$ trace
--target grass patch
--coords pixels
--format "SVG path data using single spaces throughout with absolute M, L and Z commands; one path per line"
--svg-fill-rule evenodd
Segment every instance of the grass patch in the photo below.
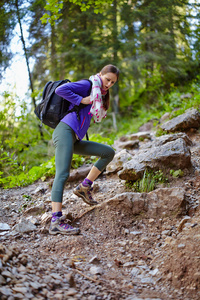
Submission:
M 149 192 L 155 190 L 158 184 L 163 184 L 168 182 L 168 178 L 165 176 L 161 170 L 155 171 L 149 170 L 145 170 L 143 177 L 135 182 L 127 181 L 126 184 L 127 187 L 135 192 L 143 193 L 144 192 L 148 193 Z

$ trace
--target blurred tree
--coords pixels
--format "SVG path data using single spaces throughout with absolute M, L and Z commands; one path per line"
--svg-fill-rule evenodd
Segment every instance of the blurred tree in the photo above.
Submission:
M 80 7 L 81 11 L 86 11 L 90 9 L 91 8 L 96 14 L 98 13 L 102 13 L 104 10 L 104 5 L 111 4 L 112 4 L 113 0 L 90 0 L 86 1 L 78 0 L 47 0 L 45 7 L 46 11 L 47 12 L 43 15 L 42 20 L 45 24 L 47 21 L 52 24 L 61 17 L 62 17 L 62 10 L 64 6 L 64 4 L 70 2 Z
M 12 53 L 10 49 L 9 48 L 10 42 L 12 38 L 14 33 L 13 31 L 15 27 L 16 23 L 16 21 L 13 17 L 12 10 L 11 10 L 9 5 L 10 1 L 5 0 L 3 1 L 1 0 L 0 3 L 0 80 L 2 80 L 2 77 L 3 73 L 8 66 L 12 57 Z
M 146 101 L 151 103 L 155 99 L 158 92 L 164 90 L 169 90 L 171 82 L 178 84 L 187 77 L 187 70 L 190 70 L 193 60 L 188 38 L 191 34 L 191 28 L 186 14 L 188 1 L 170 0 L 161 1 L 157 0 L 147 0 L 141 1 L 135 0 L 131 0 L 122 6 L 121 17 L 123 24 L 121 31 L 121 36 L 123 43 L 123 62 L 127 76 L 131 80 L 130 74 L 133 74 L 135 90 L 139 91 L 138 95 Z

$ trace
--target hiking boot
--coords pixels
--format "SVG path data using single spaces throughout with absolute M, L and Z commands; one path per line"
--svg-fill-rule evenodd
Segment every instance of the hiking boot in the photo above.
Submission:
M 92 198 L 92 197 L 91 193 L 93 189 L 90 185 L 84 186 L 81 182 L 73 191 L 73 193 L 79 197 L 80 197 L 84 200 L 83 201 L 89 205 L 93 206 L 98 204 L 98 202 Z
M 54 235 L 59 233 L 62 234 L 71 235 L 75 235 L 80 233 L 80 229 L 79 228 L 75 228 L 70 225 L 66 223 L 65 222 L 66 216 L 60 216 L 62 217 L 58 217 L 55 221 L 52 220 L 50 225 L 49 232 L 50 234 Z

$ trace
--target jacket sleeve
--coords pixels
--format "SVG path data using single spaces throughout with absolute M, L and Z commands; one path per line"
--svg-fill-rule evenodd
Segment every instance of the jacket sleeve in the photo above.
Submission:
M 66 83 L 56 88 L 55 93 L 60 96 L 67 100 L 73 104 L 76 105 L 80 105 L 82 98 L 88 96 L 88 91 L 90 87 L 90 84 L 88 80 L 81 80 L 77 82 L 72 82 Z

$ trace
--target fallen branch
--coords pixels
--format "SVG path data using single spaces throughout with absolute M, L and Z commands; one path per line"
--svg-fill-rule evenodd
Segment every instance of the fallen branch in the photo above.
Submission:
M 78 216 L 72 221 L 75 222 L 80 219 L 86 214 L 92 211 L 97 208 L 102 208 L 108 204 L 114 201 L 114 202 L 118 203 L 116 202 L 120 202 L 124 200 L 123 199 L 119 200 L 120 199 L 115 199 L 111 198 L 111 199 L 105 201 L 95 206 L 93 206 L 89 209 L 83 213 L 79 216 Z
M 100 206 L 101 206 L 101 204 L 99 205 L 93 206 L 93 207 L 84 212 L 79 216 L 78 216 L 72 221 L 75 222 L 80 219 L 86 214 L 89 212 L 90 212 L 96 208 Z
M 86 275 L 79 270 L 80 269 L 75 268 L 72 270 L 74 270 L 82 276 L 93 282 L 98 283 L 102 283 L 98 280 L 96 280 Z

